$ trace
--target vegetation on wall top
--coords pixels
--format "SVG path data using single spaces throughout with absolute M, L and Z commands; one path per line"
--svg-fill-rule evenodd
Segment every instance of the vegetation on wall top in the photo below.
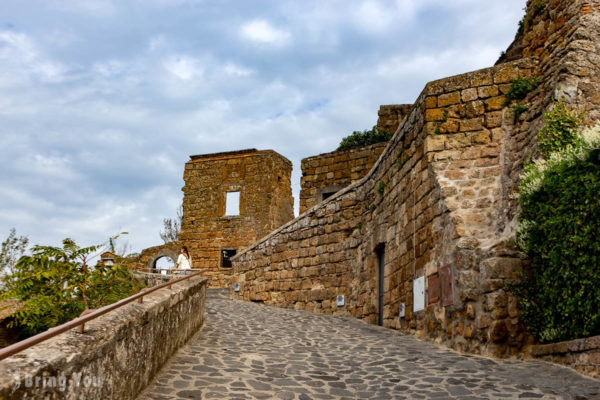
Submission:
M 365 146 L 390 140 L 393 135 L 393 133 L 382 130 L 376 127 L 370 130 L 359 131 L 355 131 L 350 135 L 343 138 L 338 146 L 337 150 L 344 150 L 349 149 L 354 147 Z

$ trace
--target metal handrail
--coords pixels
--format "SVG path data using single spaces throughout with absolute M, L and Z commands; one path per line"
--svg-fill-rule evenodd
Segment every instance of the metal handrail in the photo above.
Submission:
M 143 302 L 143 296 L 147 295 L 157 290 L 167 287 L 170 289 L 172 284 L 177 283 L 195 276 L 200 276 L 199 271 L 164 283 L 150 288 L 146 288 L 136 294 L 109 305 L 93 311 L 89 310 L 84 311 L 81 316 L 75 319 L 58 326 L 51 328 L 46 331 L 26 339 L 13 344 L 7 347 L 0 349 L 0 360 L 1 360 L 41 342 L 73 328 L 78 327 L 79 333 L 83 333 L 84 323 L 98 317 L 133 301 Z
M 186 269 L 174 268 L 140 268 L 136 270 L 139 271 L 144 272 L 161 271 L 165 271 L 173 273 L 180 273 L 184 271 L 201 271 L 204 269 L 200 268 L 190 268 Z

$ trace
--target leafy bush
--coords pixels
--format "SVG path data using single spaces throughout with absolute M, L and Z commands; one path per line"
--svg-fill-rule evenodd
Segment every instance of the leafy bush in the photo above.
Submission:
M 102 246 L 79 247 L 70 239 L 64 239 L 63 247 L 37 246 L 33 247 L 31 256 L 23 256 L 17 261 L 12 274 L 2 278 L 7 290 L 0 298 L 14 298 L 22 301 L 22 306 L 12 316 L 11 326 L 22 327 L 24 335 L 31 335 L 76 318 L 86 309 L 99 308 L 135 293 L 143 286 L 136 280 L 131 271 L 117 263 L 112 266 L 99 265 L 91 266 L 87 264 L 99 251 Z
M 571 111 L 566 107 L 564 100 L 559 100 L 554 106 L 552 110 L 544 114 L 545 125 L 538 134 L 538 146 L 544 158 L 548 158 L 550 154 L 573 144 L 577 136 L 578 129 L 583 119 L 583 115 L 581 112 Z
M 390 140 L 393 135 L 393 133 L 378 129 L 379 128 L 375 128 L 371 130 L 358 131 L 354 131 L 351 135 L 343 138 L 337 150 L 343 150 L 355 147 L 361 146 L 365 146 Z
M 512 100 L 520 100 L 525 99 L 528 93 L 535 89 L 539 86 L 540 82 L 538 77 L 534 77 L 536 78 L 530 79 L 518 78 L 512 81 L 511 86 L 506 96 L 505 105 L 509 105 Z
M 520 184 L 520 200 L 522 211 L 518 219 L 517 241 L 520 247 L 531 259 L 531 270 L 521 283 L 513 287 L 529 329 L 536 338 L 542 342 L 566 340 L 600 334 L 600 203 L 597 198 L 600 191 L 600 124 L 593 128 L 586 130 L 569 145 L 559 151 L 550 154 L 548 160 L 539 160 L 527 166 Z

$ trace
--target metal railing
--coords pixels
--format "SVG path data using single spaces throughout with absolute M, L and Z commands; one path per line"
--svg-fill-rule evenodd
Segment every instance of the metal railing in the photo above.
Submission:
M 0 349 L 0 360 L 8 357 L 32 346 L 73 328 L 77 327 L 79 333 L 83 333 L 85 323 L 131 302 L 137 299 L 140 304 L 144 301 L 142 297 L 167 286 L 169 290 L 173 284 L 183 281 L 192 277 L 201 275 L 198 271 L 193 273 L 184 275 L 183 277 L 172 279 L 168 282 L 149 288 L 145 288 L 136 294 L 96 310 L 87 310 L 82 313 L 80 317 L 50 329 L 46 331 L 26 339 L 13 344 L 7 347 Z
M 162 275 L 171 275 L 184 274 L 186 270 L 187 271 L 201 271 L 204 269 L 196 268 L 185 269 L 169 268 L 138 268 L 137 271 L 145 272 L 150 273 L 158 273 Z

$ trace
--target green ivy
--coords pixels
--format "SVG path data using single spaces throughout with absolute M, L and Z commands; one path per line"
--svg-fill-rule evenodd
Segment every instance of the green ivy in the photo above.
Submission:
M 538 143 L 541 153 L 544 158 L 548 158 L 550 154 L 574 143 L 577 136 L 577 132 L 583 120 L 583 112 L 571 111 L 567 108 L 565 102 L 561 99 L 555 103 L 552 109 L 544 114 L 545 125 L 538 133 L 537 137 Z
M 370 130 L 359 131 L 355 131 L 350 135 L 343 138 L 337 150 L 342 150 L 349 149 L 354 147 L 365 146 L 390 140 L 393 135 L 393 133 L 382 130 L 375 127 L 374 129 Z
M 520 202 L 522 211 L 518 218 L 517 242 L 520 248 L 531 260 L 531 268 L 520 283 L 512 287 L 521 308 L 523 318 L 532 334 L 542 342 L 568 340 L 600 334 L 600 203 L 597 198 L 600 191 L 600 125 L 584 132 L 572 144 L 557 151 L 546 161 L 540 160 L 527 166 L 520 185 Z

